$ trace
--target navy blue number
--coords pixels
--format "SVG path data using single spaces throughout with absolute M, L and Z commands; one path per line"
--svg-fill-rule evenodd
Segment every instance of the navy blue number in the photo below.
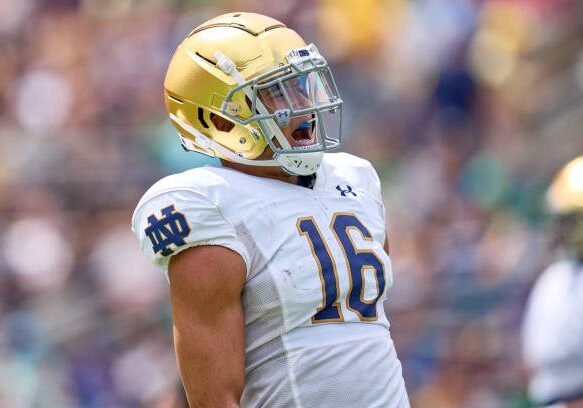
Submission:
M 339 293 L 338 278 L 335 265 L 327 245 L 312 216 L 298 219 L 296 226 L 300 234 L 307 237 L 313 255 L 316 261 L 322 286 L 323 306 L 317 308 L 317 312 L 312 318 L 312 323 L 317 323 L 339 321 L 343 321 L 342 312 L 338 301 Z
M 356 313 L 362 321 L 373 321 L 378 319 L 376 304 L 380 297 L 384 292 L 386 283 L 383 263 L 372 250 L 367 250 L 357 249 L 349 233 L 350 230 L 357 230 L 365 241 L 373 241 L 372 235 L 364 225 L 352 214 L 339 213 L 334 215 L 331 225 L 334 231 L 336 237 L 345 255 L 346 262 L 349 266 L 350 291 L 347 300 L 347 305 L 348 309 Z M 365 272 L 367 269 L 373 271 L 376 283 L 376 298 L 369 300 L 364 299 L 364 286 Z
M 349 291 L 346 301 L 347 308 L 352 311 L 363 321 L 373 321 L 378 319 L 376 304 L 384 292 L 386 284 L 384 267 L 383 263 L 373 250 L 357 249 L 352 239 L 349 230 L 356 230 L 365 241 L 373 241 L 372 235 L 354 214 L 336 213 L 333 218 L 330 226 L 343 252 L 348 267 Z M 339 302 L 339 281 L 336 266 L 329 249 L 313 217 L 306 217 L 298 220 L 296 226 L 301 235 L 306 236 L 317 264 L 322 285 L 323 306 L 317 308 L 317 312 L 312 318 L 313 323 L 344 321 Z M 365 270 L 372 270 L 376 283 L 376 298 L 368 300 L 364 297 L 365 278 Z

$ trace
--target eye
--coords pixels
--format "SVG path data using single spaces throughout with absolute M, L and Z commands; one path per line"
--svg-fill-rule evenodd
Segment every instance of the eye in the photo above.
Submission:
M 271 95 L 274 99 L 284 99 L 284 96 L 282 91 L 279 86 L 275 85 L 270 91 Z

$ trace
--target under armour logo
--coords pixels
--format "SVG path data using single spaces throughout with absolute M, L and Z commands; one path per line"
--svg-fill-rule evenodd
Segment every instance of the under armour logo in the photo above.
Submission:
M 145 229 L 145 233 L 152 243 L 154 253 L 160 252 L 162 256 L 167 256 L 173 253 L 173 249 L 168 248 L 173 244 L 177 247 L 185 244 L 184 238 L 189 235 L 191 230 L 183 214 L 175 211 L 174 204 L 161 209 L 162 217 L 159 219 L 153 214 L 148 217 L 149 226 Z
M 277 120 L 279 124 L 283 126 L 287 126 L 289 124 L 291 113 L 290 109 L 280 109 L 274 112 Z
M 354 192 L 353 191 L 352 187 L 348 185 L 346 185 L 346 189 L 344 189 L 339 185 L 337 185 L 336 188 L 341 194 L 344 198 L 345 196 L 346 198 L 347 194 L 353 194 L 351 195 L 356 196 L 358 195 Z

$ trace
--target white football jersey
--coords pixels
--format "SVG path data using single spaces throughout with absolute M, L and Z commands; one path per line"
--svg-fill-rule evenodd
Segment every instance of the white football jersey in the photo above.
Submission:
M 221 245 L 239 253 L 247 265 L 247 276 L 243 294 L 246 334 L 246 381 L 241 403 L 242 407 L 351 407 L 409 407 L 399 360 L 389 333 L 389 324 L 382 305 L 393 278 L 390 259 L 383 249 L 385 237 L 385 221 L 378 177 L 369 162 L 345 153 L 325 154 L 312 189 L 275 180 L 248 175 L 229 168 L 204 167 L 163 178 L 147 191 L 136 208 L 133 219 L 133 229 L 140 239 L 142 249 L 153 262 L 166 269 L 171 255 L 195 245 Z
M 543 405 L 583 398 L 583 264 L 572 261 L 559 261 L 548 267 L 538 278 L 531 292 L 526 307 L 523 328 L 523 349 L 525 362 L 531 373 L 529 384 L 529 394 L 536 403 Z

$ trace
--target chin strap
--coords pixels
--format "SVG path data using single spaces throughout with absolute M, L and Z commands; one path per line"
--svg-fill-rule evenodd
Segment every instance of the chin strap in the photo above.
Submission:
M 215 157 L 219 155 L 230 161 L 251 166 L 270 167 L 272 166 L 281 167 L 287 172 L 294 175 L 309 175 L 315 173 L 318 169 L 323 156 L 322 152 L 291 154 L 274 154 L 273 159 L 269 160 L 251 160 L 243 157 L 226 148 L 210 138 L 179 118 L 171 112 L 168 117 L 186 132 L 194 138 L 194 142 L 191 140 L 179 134 L 180 139 L 183 146 L 186 150 L 193 151 Z

